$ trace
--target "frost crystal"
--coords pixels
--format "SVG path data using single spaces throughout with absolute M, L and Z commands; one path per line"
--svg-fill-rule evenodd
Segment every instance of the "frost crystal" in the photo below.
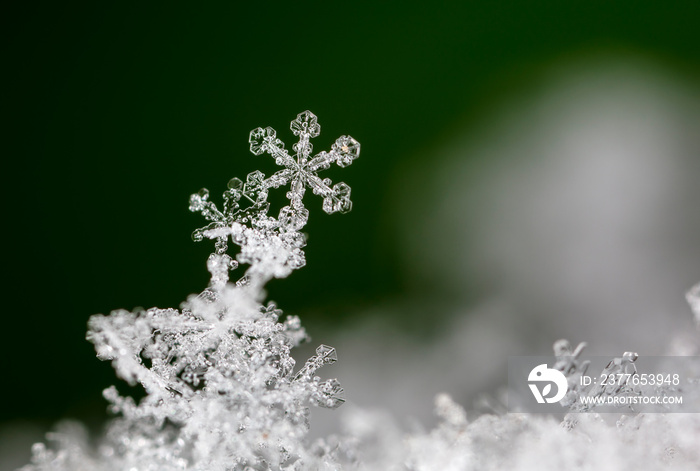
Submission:
M 323 344 L 297 372 L 289 350 L 308 339 L 297 316 L 285 316 L 272 302 L 261 304 L 263 284 L 272 277 L 283 278 L 304 264 L 304 236 L 299 231 L 307 221 L 308 213 L 302 204 L 305 184 L 324 197 L 324 209 L 329 212 L 350 210 L 349 187 L 343 183 L 333 186 L 317 177 L 315 172 L 334 161 L 344 167 L 359 155 L 359 143 L 350 137 L 340 137 L 329 153 L 321 153 L 309 161 L 311 150 L 310 138 L 318 135 L 320 128 L 314 115 L 306 110 L 292 122 L 292 131 L 300 137 L 295 156 L 289 156 L 271 128 L 251 132 L 251 149 L 254 153 L 269 152 L 286 168 L 266 180 L 261 172 L 250 173 L 245 184 L 234 178 L 229 183 L 222 211 L 210 200 L 206 188 L 190 197 L 190 210 L 199 212 L 211 223 L 193 233 L 194 240 L 215 239 L 215 250 L 206 263 L 212 279 L 206 291 L 183 302 L 182 310 L 153 308 L 136 312 L 116 311 L 107 316 L 97 314 L 90 319 L 87 339 L 95 344 L 98 358 L 111 361 L 117 375 L 131 385 L 141 384 L 147 395 L 138 402 L 111 387 L 103 392 L 112 412 L 120 416 L 109 424 L 105 438 L 96 455 L 86 451 L 78 433 L 70 431 L 53 435 L 60 451 L 54 452 L 40 444 L 34 448 L 33 464 L 24 470 L 233 470 L 324 469 L 333 465 L 333 457 L 307 444 L 308 405 L 336 408 L 343 403 L 343 390 L 336 379 L 322 380 L 315 374 L 320 367 L 337 361 L 336 350 Z M 281 209 L 278 219 L 268 215 L 267 190 L 291 182 L 290 205 Z M 237 284 L 228 284 L 229 272 L 243 262 L 250 266 Z M 235 260 L 227 253 L 229 240 L 241 248 Z M 251 204 L 242 208 L 242 200 Z

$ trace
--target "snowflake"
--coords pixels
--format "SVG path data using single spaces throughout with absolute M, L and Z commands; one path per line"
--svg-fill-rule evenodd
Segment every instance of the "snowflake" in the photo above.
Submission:
M 289 184 L 291 189 L 286 195 L 291 204 L 282 208 L 278 219 L 284 227 L 297 230 L 304 226 L 308 218 L 308 211 L 303 205 L 302 200 L 307 187 L 312 189 L 313 193 L 323 197 L 323 210 L 330 214 L 337 212 L 345 213 L 351 209 L 352 205 L 350 198 L 351 188 L 343 182 L 332 185 L 330 178 L 321 179 L 318 175 L 319 170 L 328 169 L 334 161 L 341 167 L 347 167 L 360 155 L 360 144 L 351 136 L 340 136 L 333 145 L 330 152 L 322 152 L 311 158 L 313 146 L 310 142 L 310 138 L 319 136 L 320 126 L 315 115 L 308 111 L 300 113 L 291 123 L 290 127 L 294 135 L 299 137 L 299 141 L 292 147 L 296 155 L 290 156 L 282 141 L 276 137 L 276 132 L 272 127 L 258 128 L 251 131 L 249 139 L 251 152 L 257 155 L 267 152 L 275 159 L 276 164 L 285 167 L 266 179 L 261 172 L 253 172 L 249 176 L 243 193 L 256 204 L 265 203 L 269 188 L 276 188 Z
M 215 239 L 215 251 L 210 257 L 207 265 L 211 275 L 210 287 L 216 290 L 225 285 L 229 278 L 228 272 L 237 267 L 240 262 L 251 265 L 238 284 L 264 284 L 270 277 L 281 278 L 288 276 L 292 271 L 305 265 L 304 251 L 305 237 L 300 231 L 308 221 L 308 211 L 303 205 L 302 200 L 307 186 L 323 197 L 323 209 L 328 213 L 340 212 L 345 213 L 351 209 L 350 188 L 345 182 L 333 185 L 329 179 L 321 179 L 317 176 L 318 170 L 327 169 L 335 161 L 341 168 L 349 165 L 359 156 L 360 144 L 350 136 L 340 136 L 333 145 L 330 152 L 322 152 L 311 159 L 312 145 L 308 140 L 319 135 L 320 129 L 316 116 L 309 111 L 301 112 L 291 123 L 291 129 L 300 139 L 293 147 L 295 155 L 291 157 L 273 128 L 257 128 L 250 132 L 250 149 L 256 156 L 268 151 L 275 159 L 277 164 L 286 167 L 266 179 L 262 172 L 255 171 L 248 174 L 245 183 L 237 178 L 231 179 L 223 196 L 224 206 L 222 211 L 209 199 L 209 191 L 205 188 L 190 197 L 190 211 L 201 213 L 211 224 L 195 230 L 192 235 L 195 242 L 206 238 Z M 290 183 L 290 190 L 287 194 L 291 204 L 280 209 L 278 218 L 268 216 L 270 205 L 267 200 L 270 188 L 276 188 Z M 229 238 L 242 248 L 235 261 L 227 253 Z M 251 204 L 244 208 L 240 204 L 243 197 Z

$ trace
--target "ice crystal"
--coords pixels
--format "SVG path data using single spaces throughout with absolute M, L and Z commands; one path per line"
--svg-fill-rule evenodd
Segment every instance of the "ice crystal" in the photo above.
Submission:
M 204 293 L 188 298 L 180 310 L 155 308 L 133 312 L 122 310 L 90 318 L 87 338 L 95 345 L 98 359 L 111 361 L 117 375 L 131 385 L 141 385 L 147 394 L 139 402 L 121 395 L 114 386 L 103 393 L 117 417 L 109 425 L 105 437 L 97 453 L 90 453 L 72 431 L 54 434 L 59 449 L 56 453 L 39 444 L 34 448 L 33 464 L 25 470 L 235 470 L 320 469 L 333 464 L 333 457 L 307 444 L 308 405 L 335 408 L 344 403 L 342 387 L 336 379 L 322 380 L 315 374 L 320 367 L 337 361 L 335 349 L 321 344 L 314 355 L 297 371 L 290 350 L 308 338 L 297 316 L 284 316 L 274 303 L 261 304 L 263 283 L 273 277 L 282 278 L 304 265 L 304 236 L 300 231 L 309 216 L 302 204 L 305 184 L 324 197 L 324 209 L 329 212 L 350 210 L 349 187 L 343 183 L 330 188 L 328 182 L 319 180 L 315 172 L 334 161 L 344 167 L 359 155 L 359 145 L 352 137 L 340 137 L 329 153 L 322 153 L 309 161 L 311 146 L 308 138 L 317 136 L 320 129 L 315 116 L 307 110 L 292 121 L 292 131 L 300 137 L 295 156 L 289 156 L 270 128 L 251 132 L 251 150 L 257 154 L 268 150 L 287 168 L 266 180 L 261 172 L 250 173 L 245 184 L 234 178 L 229 183 L 222 211 L 210 200 L 206 188 L 190 197 L 190 210 L 201 213 L 210 224 L 193 232 L 194 240 L 215 239 L 215 249 L 206 263 L 212 279 Z M 278 218 L 268 216 L 267 190 L 291 182 L 290 205 L 283 207 Z M 250 265 L 237 284 L 228 284 L 229 272 L 241 263 Z M 241 248 L 235 261 L 227 252 L 229 240 Z
M 276 137 L 276 131 L 270 127 L 264 129 L 259 127 L 252 131 L 249 138 L 251 152 L 257 155 L 268 153 L 274 158 L 277 165 L 284 167 L 267 179 L 259 172 L 250 175 L 243 193 L 258 204 L 266 201 L 269 188 L 276 188 L 290 184 L 290 191 L 286 194 L 291 204 L 280 209 L 279 221 L 285 227 L 299 230 L 306 222 L 309 213 L 304 207 L 302 201 L 306 188 L 311 188 L 313 193 L 323 197 L 323 210 L 329 213 L 350 211 L 352 204 L 350 198 L 350 187 L 343 182 L 332 185 L 331 179 L 321 179 L 317 174 L 319 170 L 328 169 L 333 162 L 342 167 L 349 166 L 360 154 L 360 144 L 350 136 L 340 136 L 333 145 L 330 152 L 321 152 L 311 158 L 313 147 L 309 139 L 319 135 L 320 129 L 316 115 L 307 111 L 299 114 L 290 127 L 295 136 L 299 136 L 299 142 L 293 145 L 294 156 L 290 156 L 282 141 Z
M 559 370 L 566 376 L 568 384 L 567 394 L 559 403 L 574 413 L 592 411 L 595 407 L 595 403 L 581 401 L 581 396 L 597 397 L 619 396 L 625 394 L 640 394 L 640 389 L 631 383 L 611 384 L 597 383 L 584 385 L 581 380 L 582 376 L 586 375 L 590 362 L 580 360 L 580 356 L 586 346 L 582 341 L 574 350 L 569 341 L 564 339 L 555 342 L 553 348 L 556 359 L 553 368 Z M 638 354 L 633 352 L 626 352 L 620 357 L 613 358 L 603 369 L 597 377 L 621 374 L 637 374 L 635 363 L 638 358 Z
M 580 381 L 584 375 L 591 375 L 598 378 L 625 377 L 629 378 L 644 372 L 638 370 L 637 363 L 639 356 L 636 352 L 624 352 L 622 356 L 611 359 L 596 376 L 594 372 L 589 372 L 590 362 L 581 360 L 580 355 L 586 347 L 586 343 L 581 343 L 573 350 L 568 340 L 559 340 L 553 345 L 556 361 L 553 368 L 562 372 L 567 378 L 568 387 L 566 395 L 559 403 L 568 410 L 562 425 L 565 429 L 574 429 L 586 414 L 597 416 L 596 409 L 603 403 L 611 404 L 621 414 L 637 415 L 639 408 L 632 402 L 606 400 L 618 397 L 651 396 L 659 397 L 682 396 L 687 404 L 696 403 L 700 398 L 696 389 L 686 387 L 682 383 L 678 385 L 652 382 L 622 381 L 606 382 L 602 381 L 586 382 Z M 697 378 L 697 364 L 685 364 L 683 372 L 691 378 Z M 669 406 L 659 405 L 660 410 L 670 411 Z
M 236 177 L 229 181 L 228 189 L 224 194 L 224 204 L 222 212 L 209 199 L 209 192 L 205 188 L 190 197 L 190 210 L 201 213 L 211 224 L 194 231 L 192 237 L 196 242 L 208 238 L 215 239 L 216 250 L 210 257 L 208 266 L 212 276 L 211 283 L 212 287 L 220 287 L 228 281 L 228 271 L 237 267 L 239 262 L 251 265 L 238 284 L 256 283 L 261 285 L 271 277 L 280 278 L 288 276 L 291 271 L 305 265 L 303 249 L 306 237 L 299 231 L 307 224 L 309 212 L 302 203 L 307 186 L 323 198 L 323 208 L 327 213 L 346 212 L 351 210 L 350 187 L 343 182 L 332 186 L 330 179 L 320 179 L 317 174 L 319 170 L 326 169 L 334 162 L 344 168 L 360 155 L 360 144 L 350 136 L 340 136 L 333 145 L 330 152 L 323 152 L 311 157 L 313 147 L 309 139 L 320 134 L 320 126 L 315 115 L 308 111 L 300 113 L 290 126 L 294 135 L 299 136 L 299 141 L 293 147 L 295 154 L 290 155 L 272 127 L 254 129 L 249 135 L 250 149 L 253 154 L 269 153 L 283 169 L 266 178 L 262 172 L 256 170 L 248 175 L 245 183 Z M 270 205 L 267 200 L 270 190 L 288 184 L 291 188 L 286 194 L 290 204 L 281 208 L 277 219 L 268 215 Z M 226 252 L 228 237 L 242 249 L 234 261 Z M 246 208 L 241 207 L 242 197 L 250 204 Z

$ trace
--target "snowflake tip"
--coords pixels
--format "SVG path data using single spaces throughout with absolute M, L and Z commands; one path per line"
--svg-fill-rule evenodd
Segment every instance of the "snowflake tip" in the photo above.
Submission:
M 331 409 L 335 409 L 342 405 L 345 401 L 344 397 L 344 390 L 337 379 L 329 379 L 319 384 L 319 394 L 315 399 L 316 404 L 319 406 Z
M 306 225 L 309 216 L 309 212 L 305 207 L 293 208 L 289 206 L 284 206 L 281 210 L 278 218 L 280 225 L 288 231 L 297 231 Z
M 276 131 L 270 127 L 263 128 L 259 127 L 250 132 L 249 138 L 250 150 L 254 155 L 260 155 L 266 151 L 271 152 L 276 149 L 280 151 L 284 150 L 284 143 L 276 137 Z
M 332 190 L 332 194 L 327 196 L 324 200 L 322 206 L 323 209 L 326 213 L 331 214 L 339 211 L 342 214 L 349 212 L 352 208 L 352 201 L 350 200 L 351 188 L 345 182 L 341 182 L 333 186 Z
M 316 348 L 316 353 L 318 357 L 324 364 L 328 364 L 333 363 L 337 361 L 337 354 L 335 348 L 322 344 Z
M 200 192 L 190 195 L 190 201 L 189 210 L 193 212 L 202 211 L 204 208 L 209 196 L 209 191 L 205 188 L 203 188 L 198 191 Z
M 301 134 L 305 134 L 311 137 L 317 137 L 320 133 L 320 124 L 318 124 L 316 115 L 308 110 L 298 114 L 297 118 L 290 123 L 290 128 L 295 136 L 299 136 Z
M 199 229 L 198 229 L 194 231 L 193 231 L 191 235 L 192 240 L 195 242 L 201 242 L 204 238 L 204 231 Z
M 346 167 L 350 165 L 354 159 L 358 158 L 360 154 L 360 143 L 350 136 L 342 136 L 336 140 L 332 147 L 332 151 L 337 155 L 337 164 L 341 167 Z
M 242 189 L 243 185 L 243 184 L 242 180 L 236 177 L 235 177 L 231 179 L 230 179 L 227 185 L 229 189 L 234 189 L 238 190 Z

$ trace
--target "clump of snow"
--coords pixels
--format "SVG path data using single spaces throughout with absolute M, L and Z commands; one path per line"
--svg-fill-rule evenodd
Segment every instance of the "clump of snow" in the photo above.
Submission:
M 336 379 L 322 380 L 316 375 L 318 369 L 337 360 L 335 349 L 322 344 L 300 369 L 289 352 L 308 338 L 297 316 L 284 316 L 274 303 L 263 304 L 263 286 L 270 278 L 282 278 L 305 265 L 303 228 L 309 215 L 302 201 L 307 186 L 323 198 L 323 209 L 328 213 L 348 211 L 351 207 L 349 186 L 342 182 L 331 187 L 328 179 L 321 180 L 316 173 L 334 162 L 344 168 L 359 156 L 360 144 L 348 135 L 338 139 L 330 151 L 313 156 L 310 140 L 321 132 L 316 116 L 306 110 L 291 122 L 291 129 L 299 139 L 291 156 L 272 128 L 257 128 L 250 133 L 250 149 L 256 156 L 267 151 L 283 169 L 266 179 L 259 170 L 248 175 L 246 183 L 234 178 L 229 183 L 221 212 L 210 199 L 206 188 L 190 197 L 190 210 L 200 213 L 211 223 L 193 233 L 193 240 L 215 239 L 215 250 L 206 262 L 212 278 L 205 292 L 190 297 L 179 309 L 151 309 L 134 312 L 119 310 L 107 315 L 94 315 L 89 322 L 88 340 L 95 344 L 98 358 L 111 361 L 117 375 L 131 385 L 142 385 L 147 395 L 137 403 L 111 387 L 103 393 L 117 417 L 109 424 L 105 435 L 96 451 L 87 446 L 86 434 L 79 425 L 64 426 L 48 437 L 57 447 L 53 452 L 40 443 L 33 448 L 33 463 L 24 470 L 66 470 L 299 469 L 302 465 L 324 470 L 333 460 L 320 444 L 307 443 L 309 405 L 336 408 L 344 402 L 342 388 Z M 289 204 L 281 209 L 278 217 L 269 216 L 268 190 L 289 184 Z M 236 284 L 228 283 L 230 272 L 241 264 L 249 266 Z M 235 260 L 227 253 L 229 240 L 241 248 Z

